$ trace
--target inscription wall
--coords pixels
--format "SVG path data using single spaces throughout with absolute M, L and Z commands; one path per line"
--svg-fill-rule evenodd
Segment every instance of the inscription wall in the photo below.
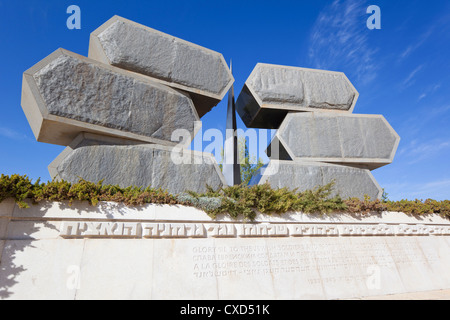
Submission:
M 450 286 L 450 278 L 447 271 L 450 260 L 447 237 L 450 233 L 450 225 L 377 223 L 221 223 L 185 222 L 85 221 L 61 221 L 60 237 L 71 239 L 111 239 L 111 244 L 121 239 L 142 239 L 142 243 L 153 240 L 154 256 L 161 257 L 153 272 L 157 279 L 164 276 L 167 269 L 182 264 L 183 266 L 164 286 L 179 287 L 182 283 L 188 288 L 204 288 L 194 294 L 214 295 L 218 291 L 223 298 L 235 297 L 238 291 L 242 298 L 321 298 L 331 299 L 347 297 L 379 295 L 411 291 L 433 290 Z M 175 239 L 178 241 L 163 241 L 163 239 Z
M 65 221 L 61 223 L 60 235 L 65 238 L 93 238 L 97 237 L 106 238 L 209 238 L 266 237 L 294 237 L 311 236 L 328 237 L 351 236 L 434 236 L 450 235 L 450 226 L 434 225 L 418 225 L 400 224 L 396 225 L 380 224 L 294 224 L 247 224 L 215 223 L 152 223 L 130 222 L 71 222 Z
M 376 264 L 379 267 L 393 267 L 399 264 L 433 264 L 439 261 L 438 256 L 427 255 L 419 250 L 415 239 L 407 238 L 390 243 L 381 242 L 374 238 L 371 238 L 343 247 L 341 242 L 336 242 L 330 239 L 316 239 L 313 243 L 281 245 L 259 245 L 194 247 L 192 251 L 192 258 L 197 277 L 206 276 L 213 276 L 212 271 L 216 272 L 215 276 L 221 276 L 231 274 L 251 274 L 286 273 L 295 272 L 299 273 L 309 271 L 313 269 L 321 271 L 326 270 L 336 270 L 341 268 L 345 269 L 347 274 L 350 268 L 355 267 L 365 269 Z M 220 272 L 227 269 L 227 273 Z M 208 273 L 199 271 L 210 271 Z
M 450 222 L 439 215 L 417 217 L 396 213 L 362 216 L 341 215 L 319 216 L 297 214 L 285 218 L 258 216 L 256 222 L 212 220 L 204 213 L 193 208 L 153 206 L 138 210 L 124 207 L 99 206 L 94 209 L 78 206 L 71 207 L 53 204 L 45 207 L 33 206 L 26 210 L 9 207 L 8 221 L 3 234 L 2 266 L 0 286 L 10 285 L 11 298 L 25 299 L 29 297 L 94 299 L 111 297 L 115 299 L 262 299 L 326 299 L 349 298 L 445 289 L 450 288 Z M 79 288 L 74 291 L 66 286 L 75 276 L 67 270 L 79 270 Z M 9 282 L 8 266 L 19 266 L 22 271 L 14 274 L 15 283 Z
M 343 237 L 333 238 L 329 237 L 305 238 L 293 238 L 277 239 L 259 239 L 255 243 L 247 245 L 235 241 L 228 246 L 223 242 L 219 245 L 194 246 L 191 251 L 192 257 L 191 265 L 192 277 L 198 281 L 206 281 L 214 278 L 221 283 L 242 279 L 239 281 L 272 281 L 276 286 L 280 285 L 280 292 L 294 288 L 309 288 L 303 293 L 325 291 L 329 298 L 343 297 L 343 292 L 348 292 L 349 297 L 356 289 L 368 295 L 376 295 L 382 292 L 394 292 L 413 282 L 418 290 L 429 290 L 433 284 L 448 285 L 450 280 L 442 268 L 450 258 L 450 253 L 442 254 L 437 247 L 426 251 L 419 237 L 359 237 L 355 238 Z M 285 284 L 283 279 L 291 279 Z M 335 296 L 335 290 L 340 293 Z M 436 238 L 430 237 L 430 241 Z

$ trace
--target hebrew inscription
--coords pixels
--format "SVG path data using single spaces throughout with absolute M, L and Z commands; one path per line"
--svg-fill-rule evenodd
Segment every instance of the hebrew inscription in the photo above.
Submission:
M 241 237 L 245 238 L 268 237 L 302 237 L 306 236 L 323 237 L 368 236 L 429 236 L 450 235 L 450 226 L 420 225 L 411 225 L 401 224 L 397 225 L 379 224 L 368 225 L 362 224 L 291 224 L 269 224 L 265 223 L 257 224 L 205 223 L 162 223 L 156 222 L 152 223 L 134 222 L 75 222 L 65 221 L 61 223 L 60 234 L 62 238 L 236 238 Z

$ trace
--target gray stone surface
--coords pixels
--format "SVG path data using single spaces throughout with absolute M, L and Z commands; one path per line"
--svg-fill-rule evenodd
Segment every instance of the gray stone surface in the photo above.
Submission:
M 212 154 L 196 152 L 184 149 L 185 154 L 189 155 L 186 162 L 178 163 L 173 161 L 172 152 L 178 152 L 182 149 L 148 144 L 141 144 L 124 140 L 88 134 L 80 134 L 74 141 L 48 168 L 53 179 L 60 179 L 75 183 L 81 178 L 94 183 L 104 179 L 104 184 L 118 185 L 122 187 L 134 186 L 160 188 L 166 189 L 173 194 L 177 194 L 190 190 L 198 192 L 206 192 L 206 184 L 216 189 L 225 185 L 225 180 Z
M 290 113 L 280 127 L 277 133 L 277 137 L 289 157 L 282 153 L 280 159 L 286 160 L 290 159 L 338 163 L 361 167 L 373 170 L 382 166 L 392 163 L 394 157 L 399 144 L 400 138 L 382 115 L 341 114 L 333 113 L 308 113 Z
M 289 111 L 325 111 L 329 110 L 352 113 L 359 94 L 347 78 L 344 73 L 284 66 L 264 64 L 258 63 L 248 79 L 237 101 L 237 110 L 247 127 L 265 128 L 269 129 L 278 128 L 284 118 Z
M 318 186 L 323 186 L 335 180 L 334 194 L 338 194 L 344 199 L 355 197 L 362 199 L 367 195 L 374 199 L 380 199 L 382 195 L 382 190 L 369 170 L 338 165 L 314 162 L 307 162 L 285 161 L 271 160 L 267 166 L 261 169 L 259 173 L 251 180 L 250 185 L 269 183 L 275 189 L 279 188 L 298 189 L 298 191 L 303 191 L 313 189 Z
M 200 117 L 222 100 L 234 80 L 223 57 L 220 53 L 210 50 L 120 17 L 115 16 L 91 34 L 89 57 L 125 69 L 143 74 L 154 78 L 176 88 L 187 91 L 192 96 Z
M 189 96 L 146 77 L 97 62 L 65 50 L 60 49 L 24 73 L 22 105 L 38 141 L 63 145 L 67 145 L 82 131 L 111 135 L 135 140 L 172 145 L 171 136 L 174 129 L 186 129 L 193 135 L 198 128 L 194 127 L 196 121 L 200 120 Z

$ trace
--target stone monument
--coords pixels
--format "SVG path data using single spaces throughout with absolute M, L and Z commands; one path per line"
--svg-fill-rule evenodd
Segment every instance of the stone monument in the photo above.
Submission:
M 201 125 L 200 118 L 209 111 L 224 97 L 234 80 L 221 54 L 116 16 L 91 34 L 88 58 L 65 50 L 59 49 L 25 72 L 23 80 L 22 106 L 37 140 L 41 142 L 69 146 L 49 167 L 51 177 L 77 183 L 80 178 L 95 182 L 102 180 L 107 184 L 130 186 L 163 188 L 172 193 L 179 193 L 189 190 L 200 192 L 206 191 L 206 184 L 216 189 L 226 184 L 224 177 L 212 155 L 186 150 Z M 190 134 L 190 139 L 181 142 L 182 150 L 178 141 L 172 141 L 174 130 L 183 130 Z M 191 161 L 177 164 L 170 160 L 174 152 L 187 154 Z
M 280 216 L 257 213 L 254 221 L 226 216 L 211 217 L 201 210 L 192 207 L 150 204 L 135 208 L 112 202 L 101 202 L 95 207 L 82 202 L 44 202 L 23 210 L 10 198 L 0 203 L 0 299 L 130 299 L 253 300 L 294 299 L 342 299 L 446 289 L 450 289 L 450 221 L 441 215 L 408 216 L 397 212 L 361 214 L 334 213 L 327 215 L 293 212 Z M 22 105 L 37 141 L 67 146 L 49 167 L 51 177 L 76 182 L 79 178 L 111 184 L 162 187 L 176 194 L 185 190 L 203 191 L 206 183 L 214 188 L 226 183 L 212 155 L 187 150 L 190 140 L 180 147 L 171 139 L 173 130 L 182 129 L 193 137 L 199 128 L 198 120 L 222 99 L 233 83 L 232 75 L 220 54 L 118 17 L 114 17 L 91 35 L 89 58 L 59 49 L 24 73 Z M 345 197 L 381 196 L 381 191 L 370 171 L 392 162 L 400 138 L 382 116 L 352 114 L 358 94 L 343 73 L 258 64 L 239 96 L 236 107 L 245 124 L 250 127 L 279 129 L 267 151 L 272 160 L 251 183 L 269 182 L 273 187 L 312 188 L 335 180 L 338 192 Z M 177 164 L 170 160 L 177 152 L 188 152 L 194 162 Z
M 346 198 L 352 197 L 363 198 L 367 195 L 374 199 L 382 197 L 382 190 L 374 178 L 370 171 L 392 162 L 400 140 L 398 135 L 381 115 L 368 115 L 352 114 L 359 94 L 343 73 L 266 64 L 257 64 L 247 81 L 237 100 L 237 110 L 245 124 L 249 127 L 271 129 L 278 129 L 272 144 L 277 146 L 276 157 L 272 152 L 272 145 L 268 147 L 267 152 L 272 161 L 254 177 L 249 184 L 260 184 L 268 182 L 274 188 L 286 187 L 302 191 L 335 181 L 335 192 Z

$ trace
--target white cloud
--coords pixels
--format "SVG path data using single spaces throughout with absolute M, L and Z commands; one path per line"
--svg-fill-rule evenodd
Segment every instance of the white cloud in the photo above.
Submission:
M 402 85 L 403 89 L 404 89 L 414 84 L 415 81 L 414 78 L 416 75 L 418 73 L 423 69 L 424 65 L 420 65 L 414 69 L 402 83 Z
M 419 199 L 423 200 L 428 199 L 442 200 L 446 200 L 450 199 L 450 179 L 443 178 L 438 180 L 421 183 L 401 182 L 393 183 L 384 185 L 385 190 L 388 194 L 388 198 L 395 201 L 405 199 L 412 200 Z
M 450 14 L 446 13 L 439 17 L 435 18 L 425 31 L 418 36 L 414 37 L 414 42 L 407 46 L 405 50 L 400 54 L 398 60 L 401 62 L 407 58 L 411 55 L 417 50 L 428 42 L 432 36 L 441 37 L 448 34 L 450 18 Z
M 439 84 L 435 84 L 427 87 L 425 91 L 420 95 L 418 99 L 419 101 L 425 98 L 430 95 L 434 94 L 440 88 L 442 84 L 440 82 Z
M 427 95 L 428 94 L 424 93 L 420 95 L 418 99 L 419 100 L 420 100 L 424 99 Z
M 397 156 L 400 156 L 406 160 L 408 165 L 412 165 L 437 156 L 443 152 L 450 150 L 450 141 L 441 139 L 436 139 L 432 141 L 427 141 L 418 143 L 416 140 L 411 141 L 409 145 L 400 149 Z
M 5 138 L 16 140 L 23 140 L 28 139 L 28 137 L 27 135 L 16 131 L 5 127 L 0 127 L 0 136 L 7 137 Z
M 434 30 L 437 26 L 436 24 L 431 26 L 430 25 L 429 29 L 416 39 L 414 43 L 410 45 L 400 54 L 399 58 L 402 62 L 402 60 L 407 58 L 408 57 L 415 51 L 423 45 L 430 37 L 433 34 Z
M 416 111 L 416 115 L 405 123 L 409 126 L 413 125 L 418 128 L 421 128 L 425 126 L 428 126 L 431 121 L 435 121 L 443 117 L 448 116 L 448 112 L 450 111 L 450 105 L 444 105 L 437 107 L 433 107 L 427 106 L 425 110 L 420 111 Z
M 366 12 L 367 6 L 365 2 L 358 0 L 335 0 L 332 4 L 328 5 L 319 15 L 313 27 L 310 35 L 309 58 L 314 68 L 347 72 L 348 76 L 364 84 L 368 84 L 376 78 L 379 67 L 375 59 L 375 53 L 379 50 L 369 45 L 369 35 L 371 31 L 367 29 L 366 22 L 368 17 Z

